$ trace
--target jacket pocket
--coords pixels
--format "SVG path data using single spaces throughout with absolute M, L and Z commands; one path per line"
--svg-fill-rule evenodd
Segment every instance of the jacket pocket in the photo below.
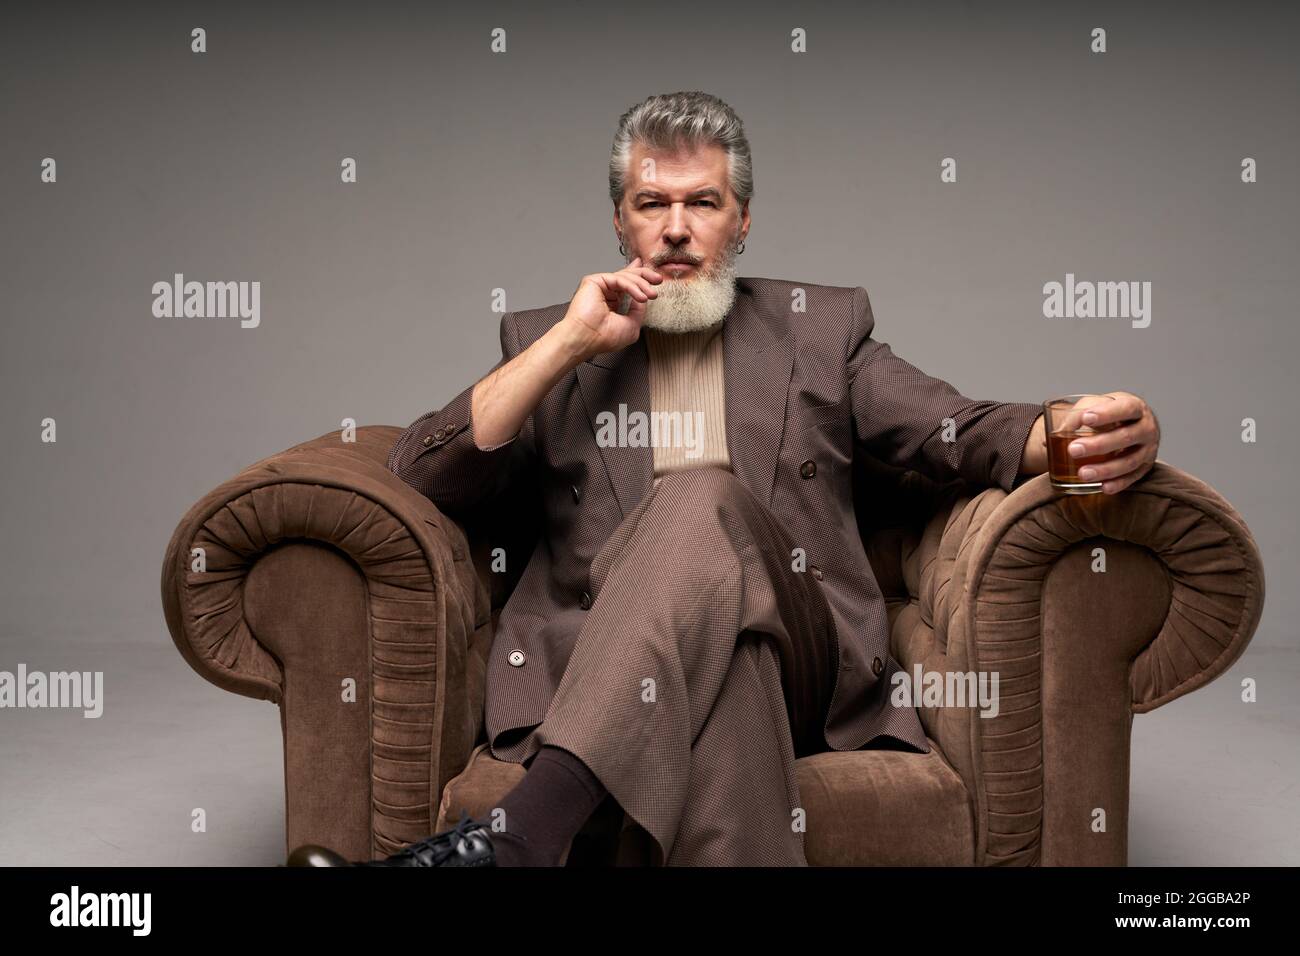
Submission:
M 816 427 L 823 426 L 828 422 L 848 421 L 850 414 L 848 408 L 838 403 L 830 403 L 822 405 L 813 406 L 806 411 L 796 429 L 799 434 Z

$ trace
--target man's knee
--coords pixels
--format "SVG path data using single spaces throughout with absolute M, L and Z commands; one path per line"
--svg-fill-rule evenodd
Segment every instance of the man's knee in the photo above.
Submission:
M 592 583 L 600 590 L 618 555 L 627 549 L 648 548 L 653 554 L 651 576 L 672 581 L 722 582 L 739 573 L 740 561 L 736 553 L 754 539 L 748 528 L 757 499 L 732 471 L 710 466 L 665 474 L 600 551 L 593 562 Z
M 659 556 L 658 570 L 677 579 L 685 574 L 697 580 L 722 578 L 737 571 L 739 565 L 733 553 L 750 537 L 745 530 L 745 498 L 756 501 L 740 480 L 732 472 L 716 467 L 704 467 L 665 474 L 643 502 L 637 521 L 644 533 L 652 525 L 652 533 L 631 536 L 629 544 L 653 548 Z M 672 543 L 665 549 L 665 539 Z
M 697 527 L 701 520 L 717 514 L 719 506 L 755 503 L 757 499 L 739 477 L 729 470 L 713 466 L 671 472 L 662 476 L 651 492 L 653 499 L 651 505 L 659 514 L 661 520 L 667 518 Z

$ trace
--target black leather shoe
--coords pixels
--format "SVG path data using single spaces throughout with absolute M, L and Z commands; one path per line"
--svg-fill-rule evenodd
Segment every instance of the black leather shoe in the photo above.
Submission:
M 496 866 L 495 852 L 491 842 L 489 825 L 474 820 L 462 813 L 462 817 L 451 830 L 444 831 L 412 844 L 385 859 L 356 863 L 349 861 L 336 852 L 320 846 L 310 844 L 298 847 L 289 855 L 287 866 L 388 866 L 411 867 L 444 866 Z

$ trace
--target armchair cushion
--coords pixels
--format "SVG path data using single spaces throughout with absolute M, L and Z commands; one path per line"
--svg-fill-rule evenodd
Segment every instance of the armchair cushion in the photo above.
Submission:
M 972 865 L 974 858 L 974 831 L 970 797 L 958 775 L 931 740 L 931 751 L 921 754 L 899 749 L 869 749 L 815 754 L 796 760 L 796 772 L 806 818 L 805 851 L 810 866 L 937 866 Z M 475 749 L 465 770 L 449 782 L 442 795 L 437 824 L 439 830 L 450 828 L 463 812 L 484 820 L 526 773 L 521 765 L 495 759 L 483 744 Z M 647 865 L 652 842 L 643 829 L 625 816 L 615 857 L 620 865 Z

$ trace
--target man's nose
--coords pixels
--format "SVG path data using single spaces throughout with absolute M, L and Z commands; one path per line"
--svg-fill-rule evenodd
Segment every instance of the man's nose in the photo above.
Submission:
M 690 234 L 685 213 L 685 203 L 675 203 L 671 205 L 665 228 L 665 238 L 674 245 L 679 244 L 689 238 Z

